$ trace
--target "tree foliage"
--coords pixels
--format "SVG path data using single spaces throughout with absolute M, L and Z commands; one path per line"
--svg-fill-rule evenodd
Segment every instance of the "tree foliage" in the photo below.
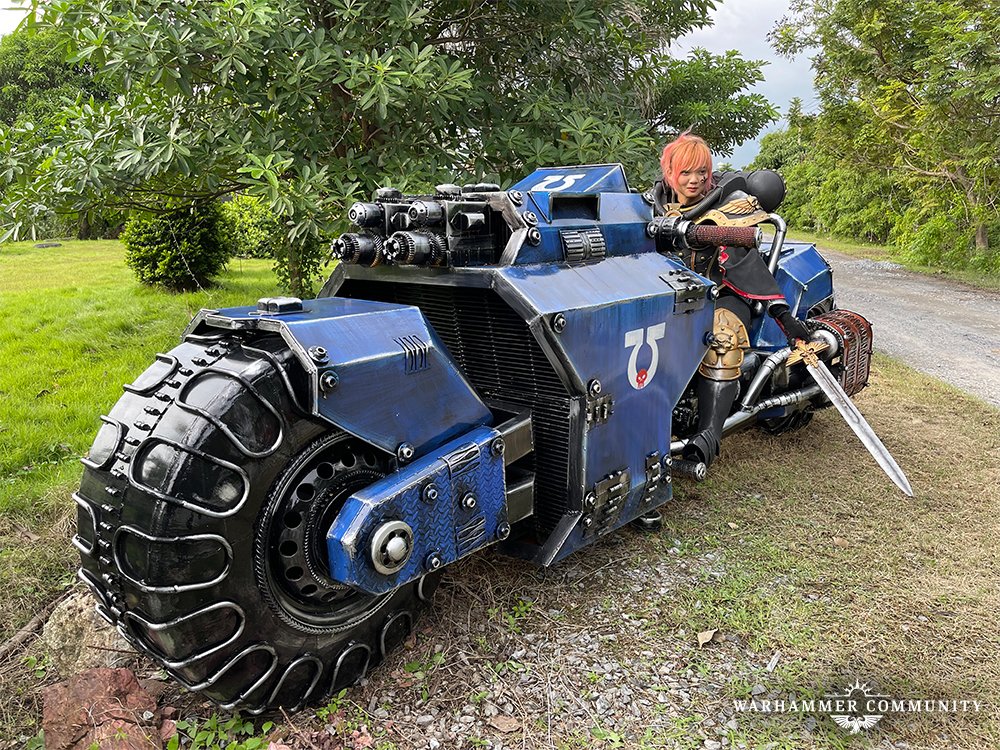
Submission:
M 2 208 L 13 232 L 24 232 L 38 213 L 54 204 L 78 209 L 96 204 L 149 210 L 164 199 L 206 200 L 237 191 L 263 198 L 285 223 L 289 237 L 286 273 L 293 292 L 307 292 L 319 237 L 336 230 L 345 205 L 384 183 L 410 191 L 452 179 L 512 181 L 539 164 L 621 161 L 642 182 L 654 176 L 657 145 L 678 130 L 694 125 L 722 152 L 755 133 L 775 115 L 771 105 L 744 89 L 761 78 L 760 66 L 731 53 L 716 56 L 699 50 L 683 61 L 670 58 L 666 46 L 691 29 L 707 24 L 714 0 L 320 0 L 217 0 L 210 2 L 163 0 L 33 0 L 37 26 L 55 35 L 73 62 L 90 64 L 120 84 L 110 101 L 81 103 L 65 112 L 65 126 L 46 143 L 28 151 L 0 142 L 0 178 L 19 188 Z
M 1000 212 L 996 189 L 1000 183 L 1000 51 L 996 40 L 1000 22 L 1000 5 L 994 0 L 856 0 L 792 0 L 791 14 L 774 33 L 775 45 L 791 53 L 817 48 L 813 61 L 822 111 L 812 127 L 810 158 L 827 166 L 827 182 L 839 171 L 843 181 L 855 183 L 847 192 L 897 204 L 881 210 L 893 217 L 887 230 L 900 246 L 918 256 L 987 269 L 1000 267 L 1000 256 L 990 246 L 990 233 L 999 240 Z M 932 242 L 953 243 L 964 240 L 958 253 L 927 253 L 926 248 Z

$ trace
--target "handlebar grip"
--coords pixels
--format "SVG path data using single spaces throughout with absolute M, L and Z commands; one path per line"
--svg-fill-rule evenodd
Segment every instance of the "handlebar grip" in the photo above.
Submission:
M 706 225 L 692 225 L 687 229 L 685 236 L 688 243 L 694 246 L 706 245 L 717 246 L 728 246 L 752 248 L 759 247 L 762 236 L 761 230 L 756 227 L 730 227 Z

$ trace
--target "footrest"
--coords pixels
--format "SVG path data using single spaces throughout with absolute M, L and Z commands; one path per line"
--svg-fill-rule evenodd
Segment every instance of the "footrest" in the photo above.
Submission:
M 671 470 L 674 475 L 679 474 L 688 477 L 697 481 L 701 481 L 705 479 L 707 475 L 707 465 L 703 462 L 690 460 L 686 459 L 674 458 L 671 464 Z

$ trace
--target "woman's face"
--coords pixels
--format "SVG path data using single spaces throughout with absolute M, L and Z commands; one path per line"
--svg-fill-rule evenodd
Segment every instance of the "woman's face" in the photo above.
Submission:
M 707 167 L 703 165 L 681 171 L 677 179 L 678 195 L 682 204 L 692 202 L 700 198 L 704 193 L 709 175 Z

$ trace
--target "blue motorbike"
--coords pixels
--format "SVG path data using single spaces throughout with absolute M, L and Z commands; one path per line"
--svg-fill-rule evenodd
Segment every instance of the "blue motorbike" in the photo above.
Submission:
M 162 355 L 125 390 L 97 433 L 78 493 L 80 576 L 94 592 L 100 613 L 184 686 L 226 707 L 258 712 L 280 705 L 295 709 L 355 682 L 405 640 L 447 566 L 488 546 L 546 567 L 670 501 L 676 475 L 700 476 L 704 468 L 680 458 L 685 439 L 695 430 L 697 406 L 692 380 L 711 339 L 716 285 L 688 269 L 676 253 L 691 243 L 761 245 L 760 229 L 703 226 L 654 218 L 654 198 L 631 190 L 619 164 L 540 169 L 505 191 L 491 184 L 440 185 L 432 195 L 408 196 L 387 188 L 349 210 L 356 229 L 332 245 L 339 262 L 317 299 L 268 298 L 251 307 L 200 311 L 176 348 Z M 871 354 L 871 329 L 860 315 L 836 308 L 830 267 L 811 244 L 784 243 L 784 223 L 773 213 L 774 239 L 760 248 L 794 313 L 816 331 L 826 366 L 848 395 L 865 386 Z M 799 366 L 774 320 L 759 314 L 740 374 L 741 392 L 724 430 L 756 425 L 775 433 L 802 426 L 828 400 Z

